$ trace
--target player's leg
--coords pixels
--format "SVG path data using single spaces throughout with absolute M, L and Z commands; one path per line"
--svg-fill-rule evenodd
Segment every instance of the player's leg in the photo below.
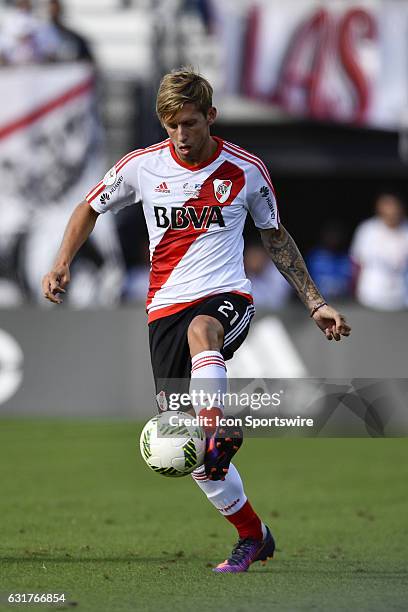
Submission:
M 212 316 L 205 314 L 198 314 L 192 320 L 188 328 L 187 338 L 191 357 L 191 377 L 190 392 L 194 399 L 194 390 L 198 394 L 202 391 L 202 396 L 194 402 L 194 407 L 198 415 L 206 417 L 206 431 L 212 433 L 215 428 L 215 417 L 223 415 L 222 396 L 227 390 L 227 379 L 225 362 L 221 352 L 224 336 L 224 330 L 220 322 Z
M 230 464 L 231 459 L 242 443 L 242 431 L 232 432 L 230 437 L 227 432 L 216 431 L 210 439 L 210 452 L 207 452 L 205 465 L 193 472 L 192 476 L 209 500 L 228 521 L 235 526 L 238 532 L 239 540 L 233 550 L 230 558 L 218 566 L 215 571 L 226 573 L 246 572 L 250 564 L 258 560 L 264 561 L 273 555 L 275 544 L 269 530 L 254 511 L 245 494 L 240 476 L 234 465 Z M 217 297 L 205 302 L 200 314 L 196 315 L 189 326 L 188 337 L 192 360 L 192 368 L 190 393 L 192 388 L 199 389 L 201 384 L 205 394 L 211 393 L 212 399 L 216 390 L 224 394 L 227 389 L 227 380 L 224 356 L 231 357 L 247 335 L 248 329 L 254 310 L 245 298 L 231 294 Z M 223 408 L 221 401 L 212 410 L 222 414 Z M 196 405 L 196 410 L 204 415 L 209 413 L 206 406 L 202 413 Z
M 208 314 L 198 314 L 192 320 L 188 329 L 188 340 L 192 364 L 191 373 L 190 394 L 193 400 L 193 406 L 197 414 L 204 419 L 207 438 L 207 448 L 205 466 L 207 476 L 213 480 L 220 480 L 227 474 L 231 459 L 241 446 L 242 442 L 242 431 L 240 427 L 231 427 L 217 426 L 217 420 L 224 415 L 223 397 L 227 391 L 227 375 L 224 357 L 221 352 L 224 342 L 224 328 L 218 319 Z M 216 310 L 217 303 L 213 303 L 210 309 L 207 305 L 203 305 L 207 313 Z
M 151 362 L 156 390 L 156 397 L 159 411 L 167 411 L 169 396 L 172 393 L 189 393 L 189 381 L 191 370 L 191 361 L 187 337 L 187 331 L 191 318 L 190 313 L 186 310 L 157 320 L 149 324 L 149 339 Z
M 217 416 L 222 416 L 224 408 L 222 401 L 214 402 L 218 393 L 220 401 L 227 390 L 227 377 L 225 360 L 230 359 L 246 337 L 254 311 L 253 305 L 247 298 L 235 293 L 224 293 L 212 297 L 204 301 L 195 312 L 188 329 L 188 341 L 192 365 L 190 391 L 203 391 L 205 396 L 211 398 L 211 410 L 208 404 L 204 405 L 194 404 L 195 412 L 205 417 L 207 422 L 212 418 L 214 423 Z M 205 464 L 206 472 L 210 479 L 217 480 L 223 478 L 227 472 L 231 460 L 242 444 L 242 431 L 240 427 L 219 427 L 215 433 L 209 441 Z

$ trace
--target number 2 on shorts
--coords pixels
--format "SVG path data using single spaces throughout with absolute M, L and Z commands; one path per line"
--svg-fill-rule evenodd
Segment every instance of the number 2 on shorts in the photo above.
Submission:
M 226 300 L 224 300 L 224 304 L 219 307 L 218 311 L 228 318 L 231 312 L 235 312 L 235 314 L 231 320 L 230 322 L 230 326 L 232 326 L 239 316 L 239 313 L 236 311 L 234 311 L 234 307 L 232 303 Z

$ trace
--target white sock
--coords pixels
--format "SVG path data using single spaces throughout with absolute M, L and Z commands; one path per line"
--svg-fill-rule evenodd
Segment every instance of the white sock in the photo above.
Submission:
M 235 514 L 243 508 L 247 501 L 240 475 L 235 466 L 231 463 L 227 474 L 224 480 L 213 481 L 208 479 L 203 465 L 192 472 L 192 477 L 213 505 L 222 515 L 227 517 Z M 223 411 L 224 407 L 218 396 L 227 392 L 227 380 L 225 363 L 220 351 L 203 351 L 192 358 L 192 367 L 190 393 L 194 388 L 198 393 L 202 389 L 207 397 L 210 393 L 212 407 L 218 408 Z M 208 407 L 193 401 L 194 408 L 197 414 L 204 408 Z M 261 525 L 263 538 L 266 534 L 266 527 L 262 522 Z
M 227 392 L 227 378 L 225 362 L 223 357 L 219 351 L 211 351 L 203 351 L 192 357 L 192 365 L 190 389 L 190 393 L 195 390 L 198 395 L 201 391 L 205 398 L 209 398 L 209 402 L 203 404 L 203 402 L 193 401 L 194 408 L 197 414 L 204 408 L 215 407 L 223 410 L 222 396 Z
M 230 464 L 229 472 L 226 476 L 224 481 L 213 481 L 208 479 L 205 473 L 204 465 L 197 469 L 192 474 L 193 478 L 210 501 L 221 514 L 231 523 L 235 525 L 241 537 L 246 537 L 253 532 L 253 537 L 257 537 L 260 528 L 262 539 L 265 539 L 267 532 L 266 526 L 254 512 L 251 506 L 248 507 L 248 501 L 243 488 L 243 484 L 239 473 L 233 464 Z M 244 528 L 245 532 L 241 533 Z
M 209 480 L 205 473 L 205 469 L 203 465 L 192 472 L 192 477 L 210 501 L 224 516 L 233 514 L 240 510 L 247 500 L 243 487 L 242 481 L 238 471 L 232 463 L 231 463 L 227 474 L 224 481 L 217 481 Z

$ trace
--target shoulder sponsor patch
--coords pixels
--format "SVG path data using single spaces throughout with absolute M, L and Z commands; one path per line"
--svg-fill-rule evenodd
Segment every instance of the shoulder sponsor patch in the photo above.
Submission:
M 117 174 L 115 166 L 114 166 L 106 173 L 103 179 L 103 182 L 105 186 L 110 186 L 114 184 L 116 179 Z
M 262 186 L 259 191 L 260 195 L 264 198 L 265 198 L 268 206 L 270 210 L 272 220 L 273 218 L 274 220 L 276 215 L 275 208 L 275 203 L 274 198 L 272 199 L 269 188 L 266 186 Z

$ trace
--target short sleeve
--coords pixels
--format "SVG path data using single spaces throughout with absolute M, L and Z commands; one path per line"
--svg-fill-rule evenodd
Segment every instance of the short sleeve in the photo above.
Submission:
M 270 229 L 279 227 L 279 216 L 275 194 L 269 174 L 265 166 L 260 161 L 260 167 L 253 165 L 247 175 L 247 204 L 249 212 L 255 224 L 258 229 Z
M 88 193 L 85 198 L 95 211 L 102 214 L 108 211 L 115 213 L 119 212 L 123 208 L 141 201 L 141 192 L 139 184 L 138 169 L 137 159 L 132 158 L 128 161 L 126 161 L 129 156 L 126 156 L 107 172 L 102 180 L 92 189 Z

